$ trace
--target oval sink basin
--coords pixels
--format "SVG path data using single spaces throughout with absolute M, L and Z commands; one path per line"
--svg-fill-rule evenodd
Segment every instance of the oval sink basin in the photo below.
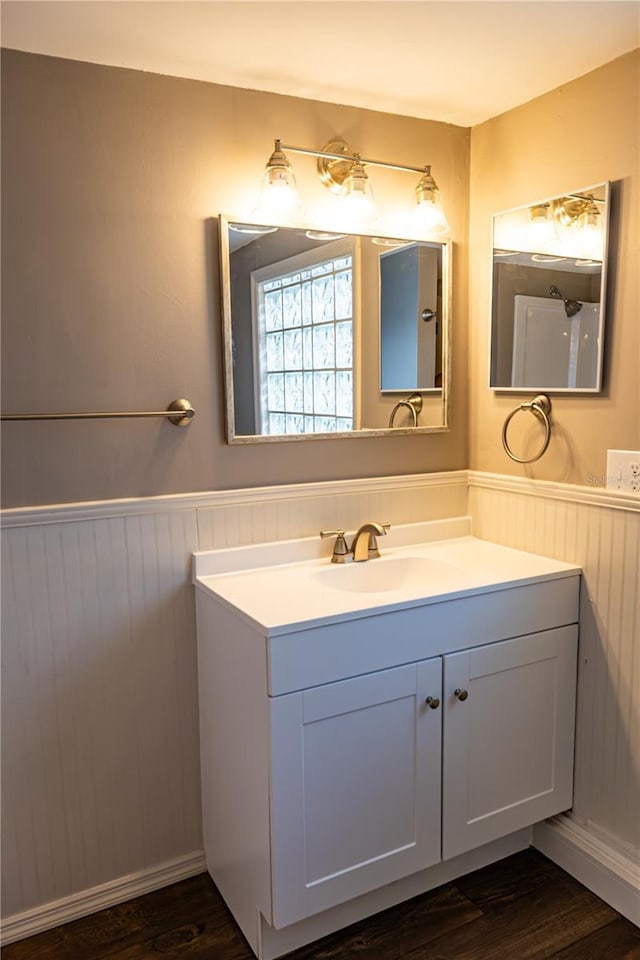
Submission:
M 390 592 L 405 588 L 429 585 L 436 581 L 442 586 L 444 580 L 455 583 L 461 571 L 455 566 L 446 562 L 422 557 L 382 557 L 372 560 L 342 564 L 332 564 L 314 572 L 313 577 L 326 587 L 347 592 L 367 593 Z

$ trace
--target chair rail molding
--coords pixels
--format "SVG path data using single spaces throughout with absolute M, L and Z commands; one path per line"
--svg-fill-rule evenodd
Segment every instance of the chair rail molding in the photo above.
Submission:
M 40 506 L 7 508 L 0 510 L 0 527 L 7 528 L 61 522 L 67 522 L 156 513 L 174 510 L 192 510 L 239 506 L 258 503 L 279 503 L 283 501 L 302 501 L 323 496 L 338 497 L 364 495 L 376 492 L 391 493 L 413 489 L 446 486 L 466 491 L 468 471 L 463 470 L 421 474 L 399 475 L 331 481 L 325 481 L 167 495 L 109 500 L 51 504 Z

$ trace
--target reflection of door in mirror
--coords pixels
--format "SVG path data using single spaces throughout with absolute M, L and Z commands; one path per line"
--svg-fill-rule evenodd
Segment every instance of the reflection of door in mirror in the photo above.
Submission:
M 515 295 L 515 306 L 512 377 L 512 387 L 551 388 L 559 385 L 577 389 L 588 387 L 595 382 L 597 367 L 597 341 L 600 304 L 583 302 L 575 316 L 567 317 L 564 303 L 540 297 Z
M 531 262 L 531 256 L 525 253 L 507 258 L 494 253 L 492 386 L 501 386 L 558 389 L 587 389 L 596 386 L 600 317 L 601 265 L 588 263 L 576 267 L 572 262 L 549 263 L 539 260 Z M 578 312 L 573 316 L 568 316 L 564 303 L 549 292 L 553 289 L 561 290 L 564 296 L 580 305 Z M 591 355 L 593 362 L 587 362 L 586 353 Z M 579 359 L 582 376 L 577 376 Z M 577 351 L 582 339 L 580 358 Z
M 441 351 L 439 347 L 439 326 L 441 287 L 441 248 L 423 243 L 413 243 L 382 254 L 380 258 L 380 387 L 382 391 L 402 392 L 433 389 L 441 386 Z

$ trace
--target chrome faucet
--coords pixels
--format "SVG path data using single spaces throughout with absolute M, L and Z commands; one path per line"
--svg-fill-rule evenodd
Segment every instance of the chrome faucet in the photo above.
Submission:
M 332 563 L 359 562 L 380 557 L 376 537 L 385 535 L 390 528 L 390 523 L 365 522 L 356 532 L 350 548 L 348 548 L 344 530 L 320 531 L 321 538 L 336 536 L 336 540 L 331 560 Z

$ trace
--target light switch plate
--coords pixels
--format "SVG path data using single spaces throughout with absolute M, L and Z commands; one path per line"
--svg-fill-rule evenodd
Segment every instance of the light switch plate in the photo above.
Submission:
M 628 493 L 635 493 L 640 494 L 640 451 L 616 450 L 607 450 L 607 478 L 606 487 Z

